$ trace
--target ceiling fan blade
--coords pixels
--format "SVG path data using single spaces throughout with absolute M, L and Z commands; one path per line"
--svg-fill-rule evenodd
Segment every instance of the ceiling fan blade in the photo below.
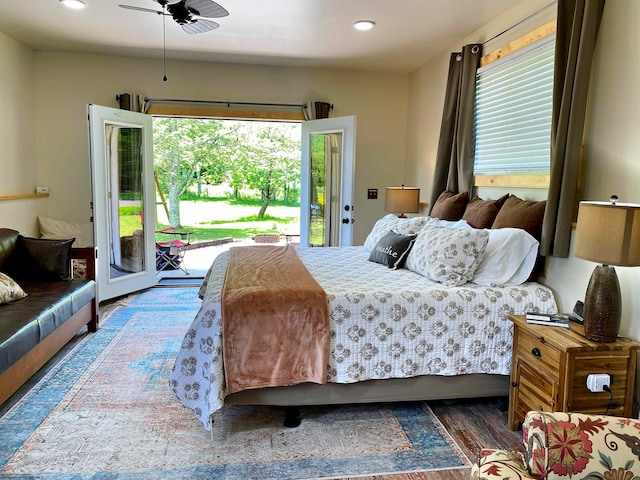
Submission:
M 161 11 L 150 9 L 134 6 L 128 5 L 124 5 L 120 4 L 119 7 L 132 10 L 146 12 L 159 14 L 160 15 L 164 13 Z
M 204 33 L 219 28 L 220 25 L 218 23 L 208 20 L 203 19 L 199 19 L 188 24 L 182 25 L 183 31 L 189 34 L 195 34 Z
M 220 18 L 228 16 L 229 12 L 223 7 L 212 0 L 185 0 L 186 7 L 193 9 L 197 11 L 199 16 L 210 18 Z

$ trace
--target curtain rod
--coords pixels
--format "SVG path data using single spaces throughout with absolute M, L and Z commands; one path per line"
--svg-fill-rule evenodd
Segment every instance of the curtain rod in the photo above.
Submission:
M 147 102 L 183 103 L 196 104 L 211 104 L 224 105 L 230 108 L 231 105 L 252 106 L 275 107 L 298 108 L 307 108 L 307 106 L 303 104 L 266 103 L 252 102 L 221 101 L 213 100 L 191 100 L 183 99 L 161 98 L 154 98 L 144 97 L 145 104 Z
M 498 34 L 483 42 L 482 41 L 482 46 L 501 36 L 515 28 L 523 23 L 539 14 L 557 3 L 558 0 L 553 0 L 553 1 L 542 7 L 536 11 L 524 18 L 517 22 Z

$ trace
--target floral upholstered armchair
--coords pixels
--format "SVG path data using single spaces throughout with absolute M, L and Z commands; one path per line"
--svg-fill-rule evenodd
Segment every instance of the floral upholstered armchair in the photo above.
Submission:
M 482 449 L 470 475 L 475 480 L 527 480 L 531 479 L 548 480 L 640 480 L 640 421 L 634 419 L 560 412 L 548 413 L 532 411 L 527 414 L 522 427 L 523 439 L 526 450 L 524 454 L 502 450 Z

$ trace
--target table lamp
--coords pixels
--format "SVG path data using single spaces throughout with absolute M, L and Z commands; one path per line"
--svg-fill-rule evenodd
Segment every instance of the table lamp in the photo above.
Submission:
M 640 205 L 617 203 L 618 197 L 613 195 L 610 202 L 580 202 L 579 207 L 573 256 L 602 264 L 594 269 L 587 288 L 584 305 L 584 329 L 586 338 L 593 341 L 606 343 L 615 342 L 620 327 L 621 311 L 621 297 L 618 279 L 614 266 L 640 266 Z
M 406 218 L 405 213 L 419 213 L 419 199 L 420 189 L 416 187 L 406 187 L 403 185 L 400 187 L 386 187 L 385 200 L 385 211 L 393 213 L 399 213 L 398 218 Z

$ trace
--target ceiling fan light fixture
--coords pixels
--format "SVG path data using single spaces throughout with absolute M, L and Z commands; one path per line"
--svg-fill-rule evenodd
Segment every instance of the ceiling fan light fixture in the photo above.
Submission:
M 87 6 L 86 5 L 85 1 L 81 0 L 60 0 L 61 3 L 68 8 L 76 10 L 80 10 L 85 8 Z
M 376 23 L 370 20 L 359 20 L 353 23 L 354 28 L 360 31 L 365 31 L 372 30 Z

